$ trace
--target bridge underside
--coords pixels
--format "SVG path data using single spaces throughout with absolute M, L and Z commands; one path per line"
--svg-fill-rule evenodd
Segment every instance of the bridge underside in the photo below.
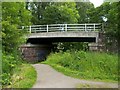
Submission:
M 28 35 L 27 39 L 28 37 L 27 43 L 38 44 L 39 44 L 43 43 L 41 44 L 45 43 L 60 42 L 97 42 L 98 36 L 98 32 L 84 32 L 80 31 L 82 32 L 55 32 L 41 33 L 33 33 L 29 35 Z
M 96 37 L 51 37 L 49 38 L 29 38 L 27 41 L 27 43 L 36 44 L 45 44 L 46 42 L 46 44 L 54 42 L 96 42 Z

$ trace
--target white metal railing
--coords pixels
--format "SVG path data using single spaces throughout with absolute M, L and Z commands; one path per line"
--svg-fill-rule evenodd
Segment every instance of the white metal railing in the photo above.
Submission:
M 49 32 L 59 32 L 57 31 L 62 32 L 63 32 L 66 31 L 64 32 L 71 31 L 87 31 L 85 32 L 92 31 L 100 31 L 102 28 L 102 24 L 100 23 L 88 23 L 90 24 L 86 23 L 88 24 L 84 23 L 86 24 L 57 24 L 43 25 L 39 25 L 25 26 L 21 27 L 25 29 L 27 29 L 30 33 L 34 33 Z

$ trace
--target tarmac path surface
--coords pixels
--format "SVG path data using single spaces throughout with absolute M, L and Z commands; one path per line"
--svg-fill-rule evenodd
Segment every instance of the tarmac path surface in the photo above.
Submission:
M 106 88 L 104 87 L 109 88 L 118 88 L 118 84 L 117 83 L 113 83 L 99 82 L 93 81 L 83 80 L 77 79 L 67 76 L 66 76 L 63 74 L 57 71 L 50 66 L 49 65 L 41 64 L 33 64 L 33 67 L 36 69 L 37 73 L 37 79 L 35 84 L 34 84 L 33 88 L 76 88 L 77 83 L 78 84 L 82 84 L 89 85 L 98 86 L 95 88 Z

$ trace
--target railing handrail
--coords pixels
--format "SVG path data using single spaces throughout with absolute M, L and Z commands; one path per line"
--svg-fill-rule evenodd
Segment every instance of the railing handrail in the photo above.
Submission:
M 83 24 L 54 24 L 42 25 L 38 25 L 24 26 L 24 28 L 27 28 L 30 33 L 39 33 L 45 31 L 46 32 L 48 32 L 51 31 L 49 32 L 54 31 L 52 32 L 59 31 L 75 31 L 73 30 L 82 31 L 98 31 L 103 29 L 102 25 L 103 27 L 102 23 L 87 23 Z

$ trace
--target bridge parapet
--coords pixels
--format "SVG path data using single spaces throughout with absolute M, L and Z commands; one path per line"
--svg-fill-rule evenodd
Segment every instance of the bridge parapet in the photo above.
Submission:
M 51 32 L 61 32 L 76 31 L 82 31 L 89 32 L 93 31 L 96 32 L 97 31 L 98 32 L 102 30 L 103 28 L 102 29 L 102 24 L 100 23 L 86 23 L 88 24 L 84 23 L 86 24 L 57 24 L 43 25 L 39 25 L 25 26 L 21 27 L 25 29 L 26 29 L 31 33 L 36 33 Z

